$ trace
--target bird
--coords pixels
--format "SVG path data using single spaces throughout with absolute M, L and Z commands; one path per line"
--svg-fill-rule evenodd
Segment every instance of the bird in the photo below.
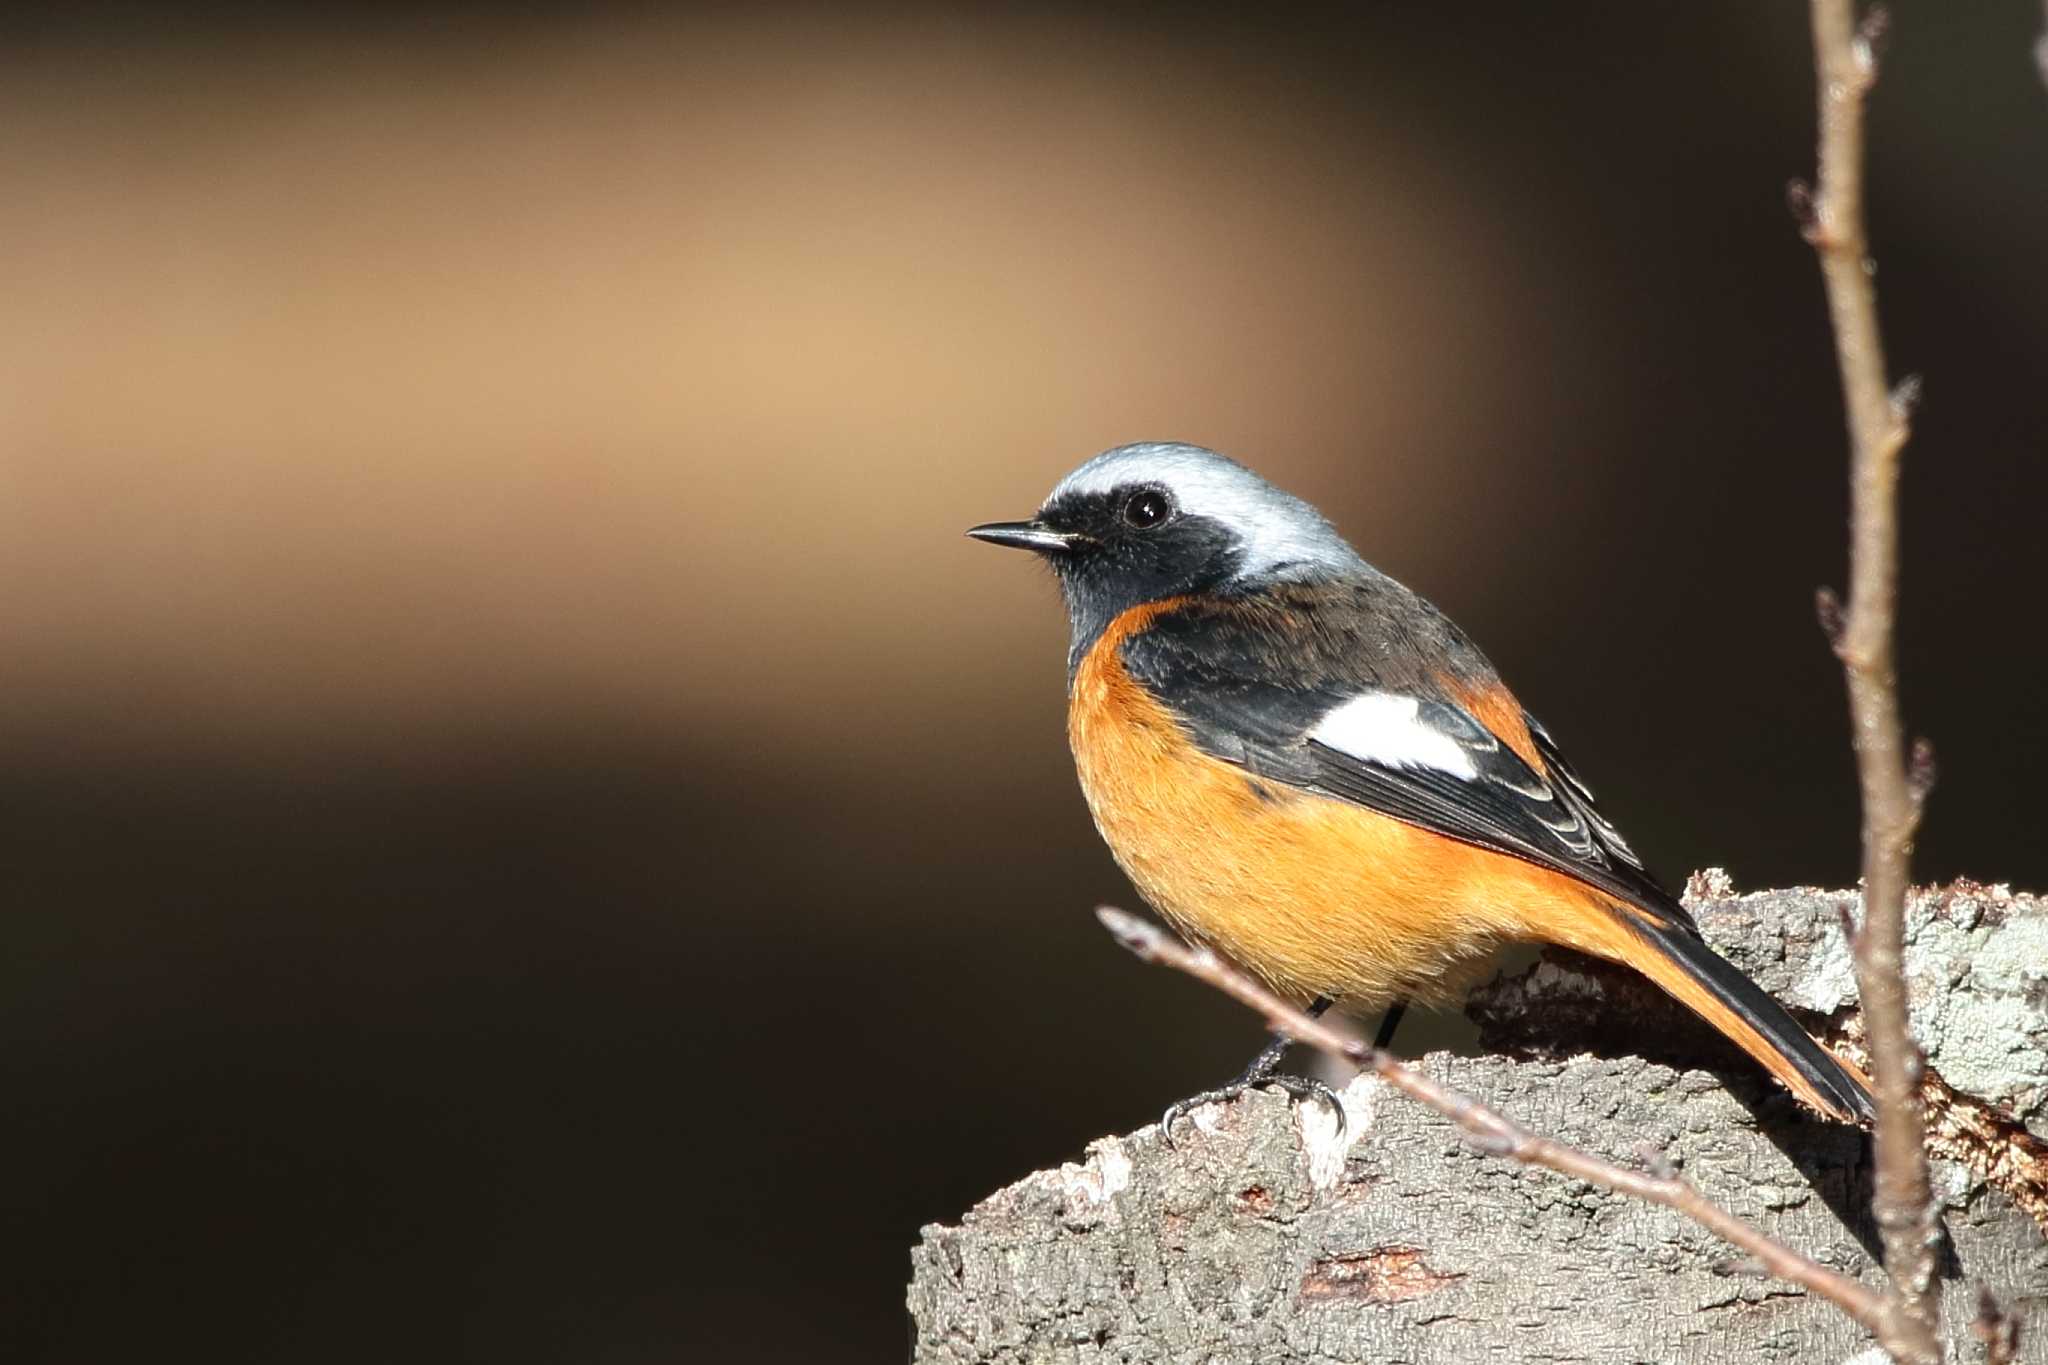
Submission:
M 1053 570 L 1069 617 L 1067 732 L 1083 794 L 1097 829 L 1134 887 L 1184 936 L 1215 949 L 1311 1010 L 1383 1011 L 1382 1046 L 1406 1004 L 1455 1005 L 1509 944 L 1555 944 L 1638 971 L 1731 1040 L 1806 1104 L 1837 1121 L 1868 1123 L 1874 1113 L 1866 1080 L 1814 1040 L 1784 1007 L 1706 944 L 1691 914 L 1645 868 L 1546 729 L 1509 691 L 1480 649 L 1436 606 L 1365 561 L 1316 508 L 1226 456 L 1193 444 L 1147 441 L 1096 454 L 1060 480 L 1031 519 L 972 526 L 973 539 L 1032 552 Z M 1325 1086 L 1274 1074 L 1285 1039 L 1277 1037 L 1234 1084 L 1184 1103 L 1231 1096 L 1264 1082 L 1329 1094 Z

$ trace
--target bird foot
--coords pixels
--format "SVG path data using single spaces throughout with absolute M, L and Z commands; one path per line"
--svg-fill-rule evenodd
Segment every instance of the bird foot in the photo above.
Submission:
M 1161 1133 L 1169 1147 L 1174 1144 L 1173 1130 L 1175 1123 L 1203 1104 L 1233 1102 L 1251 1090 L 1269 1085 L 1284 1091 L 1298 1104 L 1316 1100 L 1327 1105 L 1337 1121 L 1337 1135 L 1340 1140 L 1347 1134 L 1348 1119 L 1340 1097 L 1330 1085 L 1318 1079 L 1272 1072 L 1256 1079 L 1244 1079 L 1223 1087 L 1184 1098 L 1167 1107 L 1161 1118 Z

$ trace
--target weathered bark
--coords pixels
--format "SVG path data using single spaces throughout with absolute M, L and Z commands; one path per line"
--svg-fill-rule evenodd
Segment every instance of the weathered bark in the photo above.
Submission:
M 1836 1310 L 1785 1285 L 1729 1273 L 1730 1249 L 1679 1215 L 1477 1153 L 1440 1116 L 1361 1078 L 1345 1092 L 1351 1130 L 1341 1147 L 1326 1113 L 1265 1092 L 1199 1112 L 1169 1149 L 1154 1127 L 1092 1144 L 1085 1162 L 1039 1173 L 989 1198 L 954 1227 L 931 1225 L 912 1255 L 916 1362 L 939 1365 L 985 1362 L 1549 1362 L 1862 1361 L 1869 1339 Z M 1854 1130 L 1813 1119 L 1710 1034 L 1631 976 L 1560 954 L 1474 994 L 1487 1045 L 1515 1055 L 1426 1057 L 1425 1069 L 1542 1133 L 1626 1161 L 1646 1145 L 1665 1150 L 1709 1197 L 1828 1265 L 1877 1283 L 1867 1140 Z M 1930 1123 L 1951 1249 L 1944 1287 L 1950 1336 L 1964 1343 L 1981 1285 L 2029 1321 L 2021 1359 L 2048 1358 L 2048 903 L 1966 883 L 1913 898 L 1907 957 L 1917 1029 L 1930 1054 Z M 1853 1041 L 1853 977 L 1836 919 L 1845 894 L 1798 890 L 1735 898 L 1703 876 L 1691 902 L 1711 941 L 1821 1030 Z

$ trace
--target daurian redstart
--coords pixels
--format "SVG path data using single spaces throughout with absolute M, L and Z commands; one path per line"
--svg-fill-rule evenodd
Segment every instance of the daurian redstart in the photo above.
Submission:
M 1032 520 L 976 526 L 971 537 L 1035 552 L 1055 570 L 1071 620 L 1069 735 L 1086 801 L 1115 858 L 1146 898 L 1183 932 L 1222 951 L 1286 993 L 1371 1011 L 1407 1001 L 1453 1004 L 1504 943 L 1556 943 L 1636 969 L 1724 1033 L 1807 1103 L 1840 1120 L 1868 1119 L 1872 1109 L 1865 1083 L 1812 1039 L 1780 1005 L 1704 943 L 1690 914 L 1646 871 L 1544 729 L 1509 692 L 1481 652 L 1436 607 L 1366 563 L 1314 508 L 1217 453 L 1183 444 L 1137 444 L 1104 452 L 1065 477 Z

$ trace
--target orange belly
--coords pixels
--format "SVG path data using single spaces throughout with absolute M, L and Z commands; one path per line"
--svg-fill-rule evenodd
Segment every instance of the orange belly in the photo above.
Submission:
M 1266 782 L 1198 750 L 1167 711 L 1124 671 L 1120 641 L 1167 604 L 1126 614 L 1097 644 L 1075 674 L 1068 733 L 1091 814 L 1119 864 L 1147 899 L 1183 932 L 1208 943 L 1297 998 L 1326 993 L 1368 1009 L 1405 996 L 1426 1003 L 1454 1003 L 1504 941 L 1532 938 L 1569 943 L 1612 957 L 1612 945 L 1577 941 L 1617 929 L 1589 887 L 1513 858 L 1470 847 L 1349 803 Z

